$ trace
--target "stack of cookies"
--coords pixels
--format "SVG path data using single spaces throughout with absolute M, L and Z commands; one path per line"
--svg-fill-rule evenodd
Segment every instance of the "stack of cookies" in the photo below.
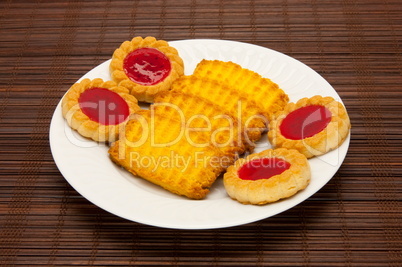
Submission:
M 197 66 L 193 75 L 181 77 L 175 80 L 169 90 L 160 92 L 154 96 L 153 103 L 148 110 L 138 112 L 131 118 L 119 140 L 112 145 L 109 151 L 112 160 L 134 174 L 139 176 L 176 194 L 185 196 L 192 199 L 201 199 L 205 197 L 217 177 L 241 155 L 246 151 L 252 151 L 255 142 L 261 138 L 261 134 L 266 130 L 268 116 L 283 108 L 288 103 L 288 97 L 276 84 L 254 72 L 243 68 L 235 63 L 229 62 L 203 60 Z

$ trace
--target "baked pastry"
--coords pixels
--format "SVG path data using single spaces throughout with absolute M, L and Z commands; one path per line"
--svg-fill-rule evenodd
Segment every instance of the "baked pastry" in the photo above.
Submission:
M 209 145 L 209 141 L 206 135 L 190 133 L 190 137 L 195 143 L 204 145 L 195 145 L 181 133 L 185 129 L 181 122 L 164 116 L 159 113 L 152 114 L 150 110 L 141 110 L 132 116 L 132 119 L 126 124 L 125 133 L 119 140 L 112 144 L 109 153 L 112 160 L 117 164 L 123 167 L 133 174 L 141 177 L 176 194 L 185 196 L 192 199 L 201 199 L 205 197 L 209 191 L 209 189 L 218 176 L 225 168 L 221 163 L 223 154 L 220 150 L 213 146 Z
M 92 80 L 88 79 L 84 79 L 80 82 L 74 84 L 68 91 L 62 100 L 62 111 L 63 115 L 70 127 L 78 131 L 82 136 L 90 138 L 96 141 L 102 142 L 107 141 L 111 142 L 117 139 L 120 131 L 131 115 L 141 109 L 137 104 L 137 100 L 134 96 L 130 95 L 127 88 L 118 85 L 112 81 L 105 81 L 99 78 Z
M 308 158 L 324 154 L 340 146 L 344 141 L 348 135 L 351 126 L 349 117 L 347 112 L 343 105 L 331 97 L 323 97 L 318 95 L 311 98 L 305 98 L 301 99 L 296 103 L 290 103 L 281 111 L 276 113 L 272 118 L 269 125 L 268 139 L 274 147 L 280 147 L 297 150 Z
M 243 94 L 247 99 L 255 101 L 259 112 L 269 118 L 269 116 L 282 109 L 288 103 L 289 99 L 287 95 L 277 84 L 255 72 L 248 69 L 244 68 L 237 64 L 232 62 L 225 62 L 217 60 L 202 60 L 195 68 L 193 75 L 197 77 L 202 77 L 222 82 L 225 85 L 243 93 Z
M 266 129 L 267 120 L 262 114 L 257 107 L 257 103 L 242 92 L 227 86 L 220 82 L 205 78 L 197 77 L 192 75 L 190 76 L 183 76 L 176 80 L 172 85 L 171 90 L 177 92 L 182 92 L 195 95 L 201 97 L 210 101 L 221 107 L 228 114 L 232 116 L 241 122 L 242 128 L 246 135 L 247 139 L 246 141 L 249 146 L 252 146 L 254 142 L 260 139 L 262 134 Z
M 202 134 L 207 134 L 210 140 L 210 144 L 221 150 L 229 157 L 237 156 L 245 152 L 244 135 L 241 126 L 236 118 L 227 113 L 227 111 L 214 103 L 204 98 L 195 95 L 182 92 L 170 91 L 159 92 L 155 97 L 155 102 L 150 106 L 151 112 L 158 113 L 175 120 L 181 121 L 186 124 L 186 128 L 194 132 L 202 132 Z
M 297 151 L 281 148 L 277 149 L 269 149 L 256 154 L 252 154 L 245 158 L 238 159 L 235 164 L 229 167 L 223 178 L 225 188 L 229 196 L 241 203 L 261 205 L 277 201 L 281 199 L 290 197 L 306 187 L 309 183 L 311 175 L 309 164 L 306 157 Z
M 238 89 L 228 82 L 222 82 L 204 77 L 192 75 L 179 77 L 172 84 L 169 91 L 164 90 L 154 93 L 152 99 L 154 103 L 150 106 L 150 110 L 138 112 L 127 125 L 124 137 L 113 144 L 109 151 L 112 160 L 125 168 L 130 172 L 179 195 L 183 195 L 193 199 L 200 199 L 205 197 L 215 179 L 247 149 L 251 150 L 255 141 L 260 140 L 262 132 L 266 130 L 267 118 L 262 112 L 269 114 L 267 106 L 271 107 L 275 110 L 275 101 L 281 102 L 278 96 L 282 95 L 284 100 L 288 97 L 284 94 L 276 93 L 277 89 L 271 91 L 272 95 L 268 94 L 261 94 L 269 104 L 259 107 L 253 96 L 253 92 L 247 89 Z M 186 163 L 185 168 L 174 164 L 175 158 L 179 158 Z M 165 167 L 158 162 L 168 159 Z M 241 75 L 248 75 L 252 72 L 241 72 Z M 266 88 L 253 88 L 257 90 L 271 90 Z M 253 74 L 253 79 L 262 78 Z M 199 154 L 203 157 L 200 165 Z M 138 164 L 147 161 L 148 165 Z M 125 80 L 119 83 L 125 85 Z
M 110 65 L 111 76 L 114 81 L 130 90 L 131 94 L 135 96 L 139 101 L 152 102 L 155 94 L 161 91 L 169 89 L 173 81 L 184 74 L 184 66 L 183 61 L 180 57 L 176 49 L 172 47 L 165 41 L 161 40 L 157 40 L 153 37 L 147 37 L 143 39 L 142 37 L 136 37 L 129 41 L 123 42 L 119 48 L 114 51 Z

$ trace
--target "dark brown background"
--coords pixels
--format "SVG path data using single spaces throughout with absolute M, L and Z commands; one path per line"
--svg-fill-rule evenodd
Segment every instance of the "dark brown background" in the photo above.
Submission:
M 400 0 L 321 1 L 317 0 L 225 1 L 194 0 L 190 1 L 49 1 L 2 1 L 0 6 L 0 262 L 5 265 L 81 265 L 85 266 L 170 265 L 214 265 L 235 266 L 256 265 L 291 266 L 401 266 L 401 170 L 402 54 L 402 4 Z M 49 123 L 55 106 L 71 84 L 96 65 L 110 58 L 113 51 L 120 43 L 137 35 L 152 36 L 170 41 L 193 38 L 207 38 L 226 39 L 252 43 L 285 53 L 309 65 L 330 82 L 342 98 L 349 112 L 353 126 L 350 150 L 343 165 L 335 176 L 323 189 L 301 204 L 277 216 L 246 225 L 224 229 L 191 231 L 163 229 L 131 222 L 112 215 L 91 204 L 68 185 L 57 169 L 50 152 L 48 138 Z

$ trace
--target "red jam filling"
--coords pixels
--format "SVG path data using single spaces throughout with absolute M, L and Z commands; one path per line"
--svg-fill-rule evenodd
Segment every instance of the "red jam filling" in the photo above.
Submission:
M 248 162 L 241 167 L 238 171 L 238 176 L 243 180 L 252 180 L 267 179 L 273 176 L 278 175 L 289 169 L 291 164 L 283 159 L 275 158 L 261 158 L 259 159 L 255 159 Z
M 318 133 L 325 129 L 331 120 L 331 113 L 326 107 L 319 105 L 312 105 L 297 109 L 287 115 L 280 125 L 280 130 L 282 134 L 285 138 L 294 140 L 298 140 L 306 138 L 313 136 Z
M 161 52 L 156 49 L 152 48 L 139 48 L 128 54 L 125 58 L 123 64 L 123 68 L 125 72 L 129 79 L 136 83 L 143 85 L 153 85 L 158 83 L 164 80 L 169 74 L 171 70 L 171 66 L 169 58 Z
M 96 88 L 91 88 L 83 92 L 80 96 L 78 100 L 82 112 L 86 115 L 92 120 L 104 125 L 115 125 L 119 124 L 124 121 L 129 115 L 129 107 L 127 103 L 121 96 L 114 92 L 104 88 Z

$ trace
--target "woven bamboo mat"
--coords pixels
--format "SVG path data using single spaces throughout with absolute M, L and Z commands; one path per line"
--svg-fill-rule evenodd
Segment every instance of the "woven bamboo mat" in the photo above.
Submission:
M 86 1 L 17 1 L 0 1 L 0 263 L 4 265 L 74 265 L 93 266 L 203 265 L 244 266 L 249 265 L 302 266 L 402 266 L 401 236 L 402 138 L 400 131 L 402 124 L 402 6 L 400 0 L 320 1 L 316 0 L 184 1 L 112 1 L 108 0 Z M 112 52 L 122 41 L 138 36 L 153 36 L 170 41 L 183 39 L 204 38 L 226 39 L 252 43 L 285 53 L 312 67 L 331 83 L 343 100 L 349 112 L 353 127 L 350 148 L 344 163 L 332 180 L 321 190 L 303 203 L 279 215 L 250 224 L 224 229 L 187 231 L 157 228 L 125 220 L 105 212 L 82 197 L 67 183 L 58 170 L 50 152 L 48 137 L 49 123 L 56 104 L 71 84 L 96 65 L 110 58 Z

